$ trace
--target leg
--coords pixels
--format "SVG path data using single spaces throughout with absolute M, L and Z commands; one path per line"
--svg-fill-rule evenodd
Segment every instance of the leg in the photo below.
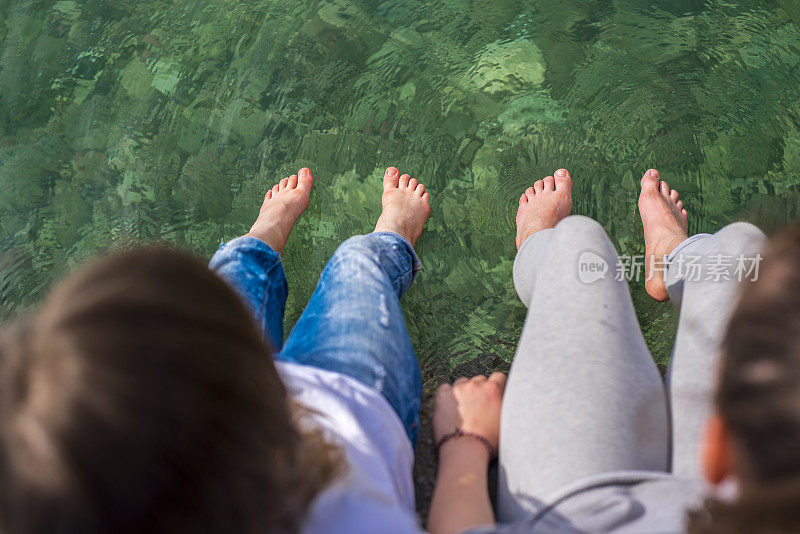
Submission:
M 755 258 L 764 245 L 765 235 L 752 225 L 741 223 L 731 225 L 712 236 L 705 234 L 687 237 L 688 214 L 676 190 L 671 190 L 658 171 L 651 169 L 642 177 L 639 207 L 643 223 L 648 270 L 647 291 L 656 300 L 671 300 L 681 309 L 678 330 L 668 379 L 672 421 L 672 470 L 676 475 L 701 478 L 700 451 L 702 429 L 712 410 L 712 394 L 716 378 L 720 345 L 726 324 L 735 304 L 738 288 L 746 273 L 739 272 L 737 258 Z M 653 267 L 658 260 L 663 262 L 657 273 Z
M 736 223 L 724 228 L 712 236 L 690 239 L 676 249 L 668 258 L 668 267 L 665 274 L 666 288 L 671 298 L 680 308 L 679 325 L 668 379 L 669 395 L 671 402 L 673 438 L 672 455 L 672 470 L 676 475 L 701 478 L 700 452 L 703 428 L 713 409 L 712 398 L 720 355 L 720 345 L 729 316 L 733 311 L 741 284 L 744 280 L 736 270 L 738 257 L 757 258 L 767 239 L 760 230 L 748 223 Z M 710 266 L 721 258 L 729 258 L 732 262 L 723 269 L 724 276 L 714 282 L 715 274 L 709 280 Z M 699 277 L 690 272 L 689 261 L 699 265 Z
M 554 227 L 553 219 L 542 222 L 541 213 L 548 213 L 548 197 L 563 187 L 571 196 L 571 181 L 556 179 L 554 192 L 548 188 L 550 177 L 542 185 L 535 183 L 533 195 L 526 201 L 523 195 L 518 218 L 522 244 L 514 264 L 514 280 L 519 297 L 530 308 L 506 388 L 502 416 L 500 450 L 499 519 L 504 522 L 520 519 L 536 508 L 536 503 L 567 484 L 587 476 L 614 470 L 666 470 L 668 459 L 668 418 L 663 384 L 641 335 L 626 282 L 614 279 L 618 255 L 599 223 L 579 216 L 565 218 Z M 523 230 L 532 211 L 539 217 L 535 234 Z M 579 267 L 590 263 L 608 268 L 579 276 Z M 556 209 L 556 221 L 566 214 Z
M 279 350 L 283 341 L 283 318 L 288 287 L 280 256 L 296 220 L 308 205 L 313 182 L 310 170 L 302 169 L 298 174 L 284 179 L 266 194 L 259 217 L 248 235 L 233 240 L 221 246 L 210 262 L 209 267 L 227 281 L 235 289 L 252 312 L 265 337 L 275 350 Z
M 283 340 L 283 319 L 288 291 L 288 285 L 279 254 L 263 241 L 253 237 L 243 236 L 222 245 L 212 258 L 209 267 L 224 279 L 234 288 L 251 311 L 266 340 L 271 343 L 273 350 L 280 350 Z
M 601 226 L 590 219 L 575 216 L 564 220 L 555 229 L 538 232 L 521 248 L 514 264 L 514 280 L 520 297 L 530 308 L 506 388 L 501 428 L 501 433 L 499 512 L 503 522 L 522 517 L 526 511 L 524 496 L 540 500 L 562 487 L 581 478 L 608 471 L 635 470 L 667 470 L 669 431 L 664 387 L 641 334 L 626 282 L 614 279 L 617 254 Z M 579 257 L 587 250 L 610 266 L 605 278 L 586 284 L 578 278 Z
M 398 234 L 386 232 L 354 237 L 346 241 L 338 248 L 322 273 L 318 286 L 277 359 L 321 368 L 346 374 L 382 392 L 401 418 L 412 436 L 416 433 L 422 386 L 419 365 L 405 325 L 400 299 L 411 284 L 417 269 L 417 258 L 410 244 Z
M 400 299 L 411 284 L 419 266 L 412 244 L 416 241 L 430 212 L 429 196 L 417 181 L 390 168 L 384 180 L 384 209 L 374 234 L 350 238 L 338 248 L 322 273 L 317 288 L 278 357 L 280 359 L 346 374 L 382 392 L 402 420 L 413 442 L 417 432 L 422 383 L 419 365 L 406 329 Z

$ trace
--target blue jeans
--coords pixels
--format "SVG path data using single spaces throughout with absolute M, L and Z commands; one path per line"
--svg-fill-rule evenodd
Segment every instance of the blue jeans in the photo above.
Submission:
M 420 266 L 412 245 L 400 235 L 389 232 L 378 232 L 367 235 L 352 237 L 339 246 L 323 271 L 316 289 L 303 313 L 284 344 L 282 326 L 288 287 L 280 256 L 261 240 L 250 237 L 240 237 L 222 245 L 210 262 L 210 267 L 233 286 L 253 313 L 266 339 L 275 350 L 277 360 L 307 365 L 348 375 L 382 393 L 401 419 L 413 444 L 418 430 L 422 388 L 421 371 L 405 325 L 400 299 L 410 286 Z

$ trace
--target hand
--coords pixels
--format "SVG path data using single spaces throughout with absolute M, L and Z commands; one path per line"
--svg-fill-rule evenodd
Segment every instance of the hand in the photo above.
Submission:
M 499 445 L 500 419 L 503 395 L 506 383 L 506 375 L 498 372 L 491 375 L 488 379 L 481 374 L 471 379 L 463 377 L 456 380 L 452 386 L 445 384 L 440 387 L 437 393 L 433 421 L 434 438 L 437 445 L 443 437 L 459 428 L 464 431 L 478 434 L 486 438 L 496 451 Z M 476 442 L 480 448 L 480 443 L 473 439 L 462 437 L 446 442 L 447 447 L 469 443 L 473 449 Z

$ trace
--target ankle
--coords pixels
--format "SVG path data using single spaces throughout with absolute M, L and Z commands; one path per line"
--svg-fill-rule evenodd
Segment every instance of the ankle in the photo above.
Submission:
M 410 232 L 409 232 L 397 225 L 390 222 L 386 222 L 386 223 L 379 221 L 374 230 L 375 233 L 388 232 L 396 234 L 402 237 L 412 245 L 412 248 L 415 244 L 414 236 L 410 235 Z
M 286 239 L 282 235 L 278 229 L 276 228 L 264 231 L 260 231 L 252 228 L 244 237 L 251 237 L 259 240 L 265 243 L 273 250 L 282 256 L 285 246 Z
M 677 233 L 664 240 L 662 245 L 659 249 L 658 253 L 663 256 L 667 256 L 671 254 L 676 250 L 678 246 L 682 244 L 689 237 L 686 235 L 681 233 Z

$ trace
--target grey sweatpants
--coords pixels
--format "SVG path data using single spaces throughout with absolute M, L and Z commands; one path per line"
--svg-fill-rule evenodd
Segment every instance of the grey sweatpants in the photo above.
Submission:
M 680 308 L 679 326 L 666 388 L 648 350 L 638 325 L 626 279 L 617 276 L 618 254 L 600 224 L 582 216 L 570 216 L 551 229 L 536 233 L 521 246 L 514 263 L 514 282 L 519 297 L 529 310 L 509 377 L 503 405 L 499 463 L 498 520 L 505 523 L 522 519 L 561 489 L 587 477 L 618 471 L 661 471 L 689 477 L 700 477 L 699 455 L 703 425 L 710 413 L 719 347 L 727 319 L 735 306 L 742 266 L 742 257 L 755 263 L 766 239 L 761 231 L 747 223 L 735 223 L 713 235 L 703 234 L 689 238 L 670 254 L 664 277 L 673 303 Z

